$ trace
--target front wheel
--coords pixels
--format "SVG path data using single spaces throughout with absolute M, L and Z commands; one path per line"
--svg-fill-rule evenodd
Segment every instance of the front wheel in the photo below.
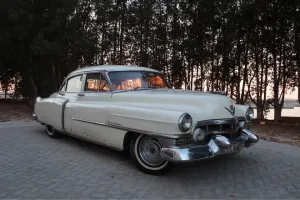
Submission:
M 56 138 L 60 136 L 60 133 L 55 130 L 52 126 L 47 125 L 46 128 L 48 136 L 52 138 Z
M 150 174 L 154 174 L 156 175 L 161 174 L 165 172 L 169 169 L 170 165 L 171 164 L 167 161 L 162 159 L 160 155 L 161 149 L 161 145 L 157 139 L 146 135 L 137 135 L 132 138 L 130 148 L 130 152 L 133 159 L 137 165 L 139 169 L 140 169 L 144 172 Z

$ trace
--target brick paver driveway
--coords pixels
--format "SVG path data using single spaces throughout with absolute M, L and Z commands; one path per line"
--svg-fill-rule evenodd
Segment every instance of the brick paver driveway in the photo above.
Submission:
M 239 155 L 228 157 L 222 157 L 212 160 L 208 160 L 190 164 L 176 164 L 171 172 L 163 176 L 152 176 L 141 173 L 134 167 L 130 160 L 118 152 L 69 137 L 65 137 L 58 139 L 52 139 L 47 136 L 42 126 L 32 122 L 28 123 L 0 123 L 0 199 L 10 198 L 29 199 L 37 198 L 42 199 L 50 198 L 55 199 L 86 199 L 90 198 L 97 199 L 109 198 L 136 199 L 198 199 L 202 198 L 237 199 L 252 198 L 277 199 L 281 198 L 294 199 L 300 199 L 300 148 L 263 141 L 250 149 L 246 149 Z

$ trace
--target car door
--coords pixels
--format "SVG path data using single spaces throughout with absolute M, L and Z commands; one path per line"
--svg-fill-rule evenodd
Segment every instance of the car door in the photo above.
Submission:
M 75 100 L 74 109 L 72 125 L 72 131 L 79 134 L 83 134 L 90 140 L 94 141 L 98 143 L 105 143 L 104 134 L 105 127 L 103 125 L 107 123 L 108 119 L 108 109 L 110 105 L 111 99 L 111 95 L 108 83 L 104 75 L 100 72 L 93 72 L 85 74 L 83 91 L 78 94 L 78 98 Z
M 55 101 L 57 104 L 61 105 L 61 115 L 63 127 L 66 132 L 70 134 L 72 134 L 76 136 L 82 137 L 85 135 L 82 135 L 77 132 L 73 132 L 72 129 L 72 120 L 74 113 L 74 109 L 75 109 L 74 105 L 76 101 L 76 100 L 79 96 L 77 95 L 82 91 L 84 74 L 77 74 L 67 78 L 65 82 L 65 87 L 63 84 L 62 89 L 63 90 L 59 92 Z

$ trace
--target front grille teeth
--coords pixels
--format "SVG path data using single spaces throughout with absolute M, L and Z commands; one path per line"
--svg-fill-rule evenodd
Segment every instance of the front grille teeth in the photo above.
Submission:
M 177 146 L 183 146 L 188 145 L 192 143 L 192 137 L 190 136 L 188 137 L 175 139 L 174 141 L 174 145 Z

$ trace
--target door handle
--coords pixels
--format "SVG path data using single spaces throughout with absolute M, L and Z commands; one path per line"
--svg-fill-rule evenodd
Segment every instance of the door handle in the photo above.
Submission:
M 85 96 L 85 94 L 83 93 L 79 93 L 76 95 L 81 96 Z

